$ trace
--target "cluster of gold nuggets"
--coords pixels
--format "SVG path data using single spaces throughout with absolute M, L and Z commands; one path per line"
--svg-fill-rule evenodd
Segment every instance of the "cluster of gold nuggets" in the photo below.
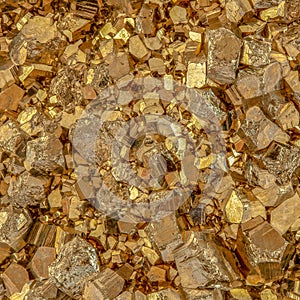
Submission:
M 232 300 L 277 300 L 300 299 L 300 124 L 300 0 L 35 0 L 0 0 L 0 300 L 82 299 L 153 300 L 157 299 Z M 91 164 L 83 153 L 89 153 L 91 143 L 95 143 L 95 157 Z M 118 198 L 121 202 L 114 201 L 111 195 Z M 92 132 L 98 132 L 94 141 Z

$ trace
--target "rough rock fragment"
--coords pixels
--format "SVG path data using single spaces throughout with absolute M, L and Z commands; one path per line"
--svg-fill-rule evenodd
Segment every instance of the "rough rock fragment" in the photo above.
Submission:
M 296 193 L 293 197 L 285 201 L 271 211 L 271 225 L 276 229 L 282 234 L 286 233 L 286 232 L 290 227 L 300 216 L 300 198 L 298 194 Z
M 208 34 L 208 50 L 207 73 L 207 77 L 221 84 L 230 84 L 235 80 L 236 76 L 236 71 L 238 66 L 242 44 L 242 43 L 230 30 L 223 28 L 218 28 L 220 29 L 210 30 Z
M 282 35 L 281 41 L 282 45 L 286 51 L 290 59 L 296 60 L 300 52 L 299 37 L 299 25 L 295 25 L 297 26 L 291 26 L 287 28 L 286 33 L 285 31 Z
M 155 25 L 154 23 L 155 7 L 152 6 L 147 3 L 144 3 L 136 19 L 136 26 L 139 32 L 144 34 L 146 35 L 155 33 Z
M 273 293 L 271 289 L 265 289 L 260 293 L 261 299 L 262 300 L 277 300 L 277 296 Z
M 188 232 L 188 237 L 186 243 L 179 247 L 178 247 L 173 251 L 178 272 L 181 279 L 181 284 L 183 288 L 200 288 L 211 287 L 209 288 L 220 286 L 227 287 L 230 285 L 230 281 L 237 276 L 234 270 L 234 266 L 230 266 L 225 260 L 232 255 L 223 248 L 218 240 L 210 234 L 203 232 Z
M 252 300 L 251 296 L 250 295 L 246 289 L 239 288 L 235 288 L 230 290 L 230 294 L 235 298 L 233 299 L 242 300 Z
M 98 11 L 98 3 L 96 2 L 97 3 L 90 1 L 83 1 L 81 2 L 77 2 L 76 5 L 76 16 L 78 16 L 84 19 L 92 20 L 94 18 Z
M 300 96 L 300 84 L 299 75 L 298 71 L 290 71 L 285 78 L 284 78 L 286 82 L 294 94 L 299 98 Z
M 29 172 L 32 168 L 40 172 L 50 172 L 55 170 L 55 169 L 64 167 L 64 159 L 62 151 L 63 147 L 59 139 L 51 135 L 49 135 L 32 140 L 27 143 L 26 158 L 24 165 Z
M 125 281 L 122 277 L 120 277 L 117 273 L 110 269 L 106 269 L 100 273 L 96 279 L 86 285 L 83 295 L 83 299 L 89 300 L 108 299 L 114 299 L 122 292 Z
M 244 223 L 258 216 L 260 216 L 264 218 L 265 219 L 267 218 L 266 214 L 266 210 L 262 203 L 260 201 L 251 199 L 252 200 L 246 199 L 244 197 L 243 202 L 244 208 L 244 212 L 243 216 L 242 223 Z
M 30 227 L 32 220 L 30 215 L 28 211 L 24 209 L 18 209 L 10 207 L 0 209 L 0 242 L 4 243 L 15 249 L 20 243 Z
M 280 63 L 276 62 L 272 63 L 271 63 L 265 67 L 263 71 L 264 71 L 262 78 L 263 93 L 269 93 L 276 90 L 280 90 L 282 87 L 282 69 Z
M 1 63 L 0 64 L 0 88 L 1 90 L 6 88 L 15 83 L 16 80 L 15 80 L 14 76 L 16 72 L 16 67 L 10 60 L 8 61 L 4 61 Z M 1 45 L 0 47 L 1 49 Z
M 109 71 L 107 66 L 104 62 L 100 64 L 91 68 L 87 71 L 87 74 L 85 82 L 86 84 L 90 85 L 83 88 L 83 93 L 84 89 L 91 88 L 92 90 L 89 94 L 92 94 L 95 98 L 95 92 L 94 90 L 93 92 L 93 87 L 98 93 L 109 84 Z M 90 97 L 85 97 L 84 93 L 83 95 L 84 98 L 87 99 L 91 98 L 91 95 L 88 96 Z
M 253 186 L 258 186 L 267 189 L 271 187 L 274 188 L 275 183 L 276 181 L 276 177 L 272 174 L 267 171 L 267 170 L 263 169 L 251 160 L 248 160 L 245 167 L 245 176 L 249 184 Z
M 152 282 L 161 282 L 166 281 L 166 270 L 163 269 L 155 266 L 152 266 L 147 274 L 148 279 Z
M 35 39 L 39 42 L 41 43 L 45 43 L 50 40 L 55 38 L 58 34 L 57 30 L 56 25 L 51 18 L 39 16 L 34 16 L 33 18 L 29 19 L 28 23 L 24 25 L 24 26 L 21 31 L 24 36 L 28 39 Z
M 8 190 L 8 194 L 11 198 L 12 203 L 17 206 L 26 207 L 29 205 L 36 205 L 41 201 L 45 199 L 45 189 L 44 185 L 48 182 L 43 178 L 35 177 L 31 175 L 27 172 L 24 172 L 15 179 L 12 179 Z
M 3 280 L 6 288 L 7 289 L 9 294 L 11 295 L 18 292 L 22 292 L 21 291 L 25 283 L 29 282 L 29 277 L 28 273 L 24 267 L 18 264 L 12 262 L 2 275 Z
M 57 299 L 57 288 L 51 284 L 50 279 L 46 280 L 37 281 L 32 285 L 30 285 L 30 288 L 25 297 L 26 300 L 36 300 L 53 299 Z
M 26 23 L 19 33 L 13 40 L 10 46 L 10 56 L 12 61 L 17 65 L 23 65 L 27 61 L 51 65 L 55 60 L 61 54 L 63 42 L 60 38 L 56 25 L 50 17 L 34 16 L 33 18 L 29 19 L 27 25 Z M 45 47 L 49 51 L 45 51 Z
M 75 64 L 74 66 L 70 66 L 66 68 L 59 69 L 55 77 L 51 81 L 49 92 L 49 97 L 50 95 L 49 101 L 50 103 L 51 96 L 56 96 L 58 104 L 59 104 L 63 107 L 65 111 L 69 112 L 73 111 L 75 107 L 84 103 L 84 98 L 83 100 L 81 85 L 81 81 L 84 75 L 84 69 Z
M 91 23 L 90 20 L 83 19 L 76 16 L 72 13 L 69 13 L 60 21 L 58 25 L 58 29 L 65 35 L 67 36 L 70 42 L 74 42 L 78 40 L 83 37 L 84 37 L 84 32 L 90 30 Z
M 238 129 L 238 134 L 246 143 L 250 150 L 260 150 L 266 148 L 272 141 L 285 142 L 289 141 L 289 136 L 284 132 L 276 125 L 267 118 L 258 106 L 254 106 L 249 109 L 246 113 L 246 117 L 239 130 Z
M 288 22 L 291 22 L 296 21 L 300 19 L 300 0 L 286 0 L 285 3 L 285 17 Z
M 65 293 L 76 299 L 80 298 L 83 291 L 84 287 L 88 280 L 95 277 L 99 271 L 99 260 L 95 250 L 88 242 L 76 236 L 73 240 L 65 244 L 61 249 L 56 260 L 49 266 L 49 275 L 54 285 Z
M 144 246 L 141 248 L 141 252 L 144 257 L 147 258 L 147 259 L 151 265 L 155 265 L 160 259 L 160 257 L 156 251 L 148 247 Z
M 152 37 L 148 38 L 145 38 L 144 41 L 145 44 L 148 49 L 153 50 L 157 50 L 161 49 L 162 45 L 162 44 L 159 38 L 157 37 Z
M 133 297 L 131 293 L 127 291 L 124 292 L 115 299 L 118 300 L 130 300 L 134 299 L 131 297 Z
M 56 225 L 52 225 L 44 224 L 40 222 L 36 221 L 33 225 L 27 237 L 26 238 L 26 242 L 37 247 L 43 247 L 41 246 L 49 247 L 53 247 L 55 243 L 56 235 L 56 234 L 60 232 L 58 227 Z
M 255 187 L 252 191 L 253 195 L 266 207 L 274 206 L 278 201 L 279 200 L 280 192 L 280 188 L 276 185 L 274 185 L 268 188 Z
M 224 296 L 221 290 L 222 289 L 215 288 L 217 289 L 192 289 L 184 288 L 183 290 L 185 299 L 189 300 L 193 300 L 197 299 L 202 300 L 224 300 Z
M 149 59 L 149 65 L 150 69 L 152 72 L 156 72 L 160 75 L 164 75 L 165 73 L 165 68 L 164 61 L 160 58 L 156 58 L 154 57 Z
M 36 277 L 40 279 L 45 279 L 49 277 L 48 270 L 49 265 L 55 260 L 56 256 L 55 248 L 51 247 L 39 247 L 36 252 L 31 261 L 31 268 Z
M 195 207 L 190 209 L 189 213 L 192 220 L 194 224 L 194 225 L 198 226 L 196 225 L 204 224 L 205 223 L 206 211 L 206 204 L 204 203 L 200 203 Z
M 200 89 L 202 90 L 197 90 L 197 94 L 204 100 L 206 105 L 213 111 L 215 116 L 216 116 L 220 123 L 222 123 L 226 120 L 227 116 L 227 114 L 225 110 L 225 108 L 222 103 L 218 97 L 212 89 Z M 193 110 L 193 107 L 190 108 Z
M 45 117 L 36 107 L 30 106 L 21 111 L 17 119 L 20 124 L 20 128 L 29 135 L 31 136 L 36 135 L 41 132 L 44 128 L 44 126 L 46 119 Z

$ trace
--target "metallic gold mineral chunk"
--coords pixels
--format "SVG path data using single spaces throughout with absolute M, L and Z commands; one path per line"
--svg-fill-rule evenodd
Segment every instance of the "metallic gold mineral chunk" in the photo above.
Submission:
M 22 266 L 19 264 L 13 263 L 9 265 L 9 266 L 5 271 L 2 276 L 3 276 L 4 283 L 8 291 L 9 295 L 11 295 L 15 293 L 20 292 L 25 284 L 29 281 L 29 276 L 27 270 Z
M 227 29 L 223 28 L 208 31 L 208 51 L 207 70 L 207 74 L 208 78 L 215 81 L 220 84 L 229 84 L 233 82 L 236 76 L 236 71 L 238 66 L 242 44 L 239 38 L 236 37 L 234 33 Z
M 244 64 L 249 65 L 256 67 L 266 65 L 270 63 L 270 61 L 271 43 L 267 41 L 261 41 L 254 38 L 248 37 L 247 37 L 244 41 L 243 49 L 240 62 Z
M 144 44 L 138 35 L 135 35 L 129 39 L 129 51 L 136 59 L 140 60 L 144 60 L 147 56 L 149 52 L 148 51 Z
M 185 8 L 178 6 L 174 6 L 170 11 L 170 16 L 174 24 L 187 23 L 187 12 Z
M 300 216 L 300 198 L 298 194 L 296 193 L 293 197 L 285 201 L 274 209 L 271 213 L 271 225 L 276 229 L 282 234 L 286 233 L 286 232 L 289 228 Z
M 99 273 L 99 260 L 95 249 L 88 242 L 76 236 L 74 239 L 64 245 L 61 249 L 56 260 L 49 266 L 49 274 L 54 285 L 67 294 L 76 299 L 80 298 L 83 292 L 85 285 L 88 281 L 90 279 Z
M 252 298 L 246 289 L 239 288 L 235 288 L 230 290 L 230 294 L 235 298 L 233 299 L 242 300 L 252 300 Z
M 41 172 L 47 172 L 52 171 L 60 167 L 64 167 L 64 160 L 62 152 L 62 145 L 57 137 L 51 136 L 46 136 L 36 139 L 32 140 L 27 143 L 26 159 L 24 163 L 25 166 L 28 171 L 32 169 L 37 170 Z
M 112 270 L 108 268 L 100 272 L 98 276 L 94 280 L 87 284 L 83 293 L 83 299 L 89 300 L 108 299 L 115 299 L 122 292 L 125 281 L 122 277 Z
M 227 19 L 234 23 L 238 23 L 243 17 L 246 13 L 250 12 L 252 9 L 251 5 L 248 0 L 242 1 L 244 0 L 230 0 L 226 1 L 226 5 L 225 7 Z
M 269 120 L 265 116 L 259 107 L 255 106 L 251 108 L 246 112 L 246 118 L 238 132 L 239 136 L 243 139 L 250 149 L 256 150 L 260 150 L 266 148 L 273 140 L 283 143 L 289 141 L 289 136 L 276 125 Z
M 195 88 L 200 88 L 204 86 L 206 83 L 206 62 L 192 63 L 191 61 L 188 65 L 187 76 L 187 87 L 192 88 L 197 87 Z
M 235 191 L 233 191 L 230 197 L 225 206 L 225 211 L 228 222 L 233 223 L 239 223 L 242 221 L 244 212 L 244 208 L 243 204 L 238 196 Z
M 48 270 L 48 266 L 55 260 L 56 256 L 55 248 L 51 247 L 39 247 L 36 252 L 32 259 L 31 264 L 31 268 L 36 277 L 41 279 L 45 279 L 49 277 Z
M 47 182 L 46 178 L 41 178 L 35 177 L 31 175 L 27 172 L 24 172 L 16 178 L 12 178 L 8 189 L 8 194 L 11 198 L 12 203 L 19 206 L 23 207 L 27 207 L 29 205 L 35 205 L 39 203 L 45 199 L 45 186 Z

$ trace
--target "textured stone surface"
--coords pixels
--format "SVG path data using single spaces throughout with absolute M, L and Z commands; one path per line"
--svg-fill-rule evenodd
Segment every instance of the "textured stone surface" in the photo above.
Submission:
M 0 241 L 8 245 L 13 248 L 18 248 L 18 245 L 29 229 L 32 222 L 31 216 L 27 210 L 23 209 L 18 209 L 10 207 L 6 208 L 2 208 L 0 212 Z
M 55 169 L 64 167 L 64 160 L 63 156 L 62 149 L 63 148 L 61 143 L 58 139 L 53 136 L 46 136 L 32 140 L 27 143 L 26 158 L 25 165 L 28 171 L 34 169 L 40 172 L 49 172 L 55 170 Z
M 76 299 L 78 299 L 82 293 L 85 285 L 88 281 L 97 275 L 99 271 L 99 260 L 95 250 L 88 242 L 76 236 L 73 240 L 65 244 L 60 251 L 56 259 L 49 267 L 49 276 L 55 286 L 67 294 Z
M 277 125 L 273 123 L 268 119 L 266 117 L 263 113 L 259 107 L 255 106 L 249 109 L 246 113 L 246 117 L 238 133 L 240 136 L 251 150 L 260 150 L 265 148 L 270 145 L 273 140 L 284 143 L 289 140 L 289 136 L 283 131 Z
M 11 180 L 8 190 L 8 194 L 11 198 L 12 203 L 17 206 L 26 207 L 30 205 L 35 205 L 42 201 L 45 197 L 45 189 L 44 185 L 46 184 L 46 178 L 41 178 L 35 177 L 31 175 L 27 172 L 24 172 L 15 179 Z
M 221 84 L 227 84 L 231 83 L 235 80 L 237 67 L 239 62 L 241 48 L 242 44 L 240 40 L 228 29 L 221 28 L 219 29 L 209 31 L 208 44 L 207 77 Z

